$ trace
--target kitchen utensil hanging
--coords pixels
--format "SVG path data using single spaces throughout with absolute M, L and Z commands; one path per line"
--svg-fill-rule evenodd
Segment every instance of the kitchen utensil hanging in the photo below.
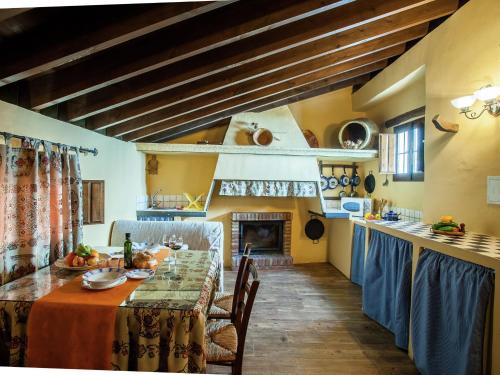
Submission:
M 345 187 L 349 185 L 350 183 L 350 179 L 347 175 L 346 173 L 345 166 L 343 170 L 343 175 L 339 178 L 339 182 L 342 187 Z
M 329 179 L 325 176 L 322 173 L 320 177 L 320 182 L 321 190 L 324 191 L 328 189 L 329 183 Z
M 365 177 L 364 184 L 365 191 L 367 192 L 369 197 L 370 197 L 374 190 L 375 190 L 376 182 L 375 178 L 373 174 L 373 171 L 369 171 L 369 172 L 368 176 Z
M 332 175 L 328 180 L 328 188 L 333 190 L 334 189 L 338 186 L 339 182 L 337 178 L 335 177 L 334 172 L 334 168 L 332 165 Z
M 318 219 L 311 215 L 311 219 L 306 223 L 305 228 L 305 232 L 307 237 L 312 240 L 314 244 L 317 244 L 324 233 L 324 225 L 321 220 Z
M 361 180 L 357 172 L 357 169 L 353 169 L 353 172 L 350 181 L 352 187 L 356 187 L 360 184 Z

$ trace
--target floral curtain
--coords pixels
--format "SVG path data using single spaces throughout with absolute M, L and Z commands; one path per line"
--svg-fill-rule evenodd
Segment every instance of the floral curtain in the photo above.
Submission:
M 284 181 L 264 181 L 222 180 L 219 195 L 230 196 L 245 196 L 268 197 L 317 197 L 317 182 Z
M 48 265 L 60 257 L 73 250 L 81 240 L 83 219 L 82 208 L 82 185 L 78 154 L 70 154 L 67 147 L 62 146 L 55 152 L 50 142 L 28 139 L 24 139 L 20 148 L 11 147 L 10 138 L 7 134 L 4 145 L 0 146 L 0 286 Z

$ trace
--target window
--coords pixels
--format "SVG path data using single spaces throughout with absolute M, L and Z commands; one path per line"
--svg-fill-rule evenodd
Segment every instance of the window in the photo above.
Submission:
M 395 127 L 394 131 L 396 138 L 396 173 L 394 176 L 394 181 L 424 181 L 424 119 L 420 119 L 406 124 Z

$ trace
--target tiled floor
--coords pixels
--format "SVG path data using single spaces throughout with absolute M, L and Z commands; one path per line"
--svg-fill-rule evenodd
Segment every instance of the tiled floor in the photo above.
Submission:
M 404 351 L 397 349 L 393 343 L 393 336 L 380 326 L 363 315 L 361 311 L 361 289 L 346 279 L 342 274 L 329 264 L 296 265 L 289 269 L 259 271 L 261 283 L 252 315 L 247 338 L 243 374 L 252 374 L 360 374 L 364 375 L 377 374 L 418 374 L 412 362 Z M 226 290 L 232 290 L 236 272 L 225 271 Z M 229 368 L 209 366 L 208 373 L 230 373 Z

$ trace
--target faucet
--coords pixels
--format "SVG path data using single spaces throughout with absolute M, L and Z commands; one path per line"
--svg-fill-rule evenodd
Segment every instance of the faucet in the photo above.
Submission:
M 159 193 L 162 192 L 162 189 L 160 189 L 153 193 L 153 194 L 151 198 L 151 208 L 158 208 L 159 205 L 156 199 Z

